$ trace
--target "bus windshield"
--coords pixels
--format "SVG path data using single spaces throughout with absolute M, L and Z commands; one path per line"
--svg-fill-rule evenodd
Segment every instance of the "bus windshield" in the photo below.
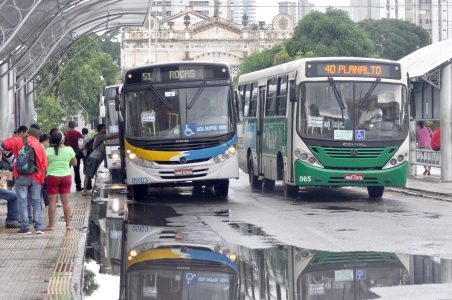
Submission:
M 143 299 L 180 300 L 189 300 L 193 299 L 202 300 L 209 300 L 213 299 L 222 300 L 230 300 L 236 288 L 233 279 L 233 275 L 225 273 L 205 271 L 151 270 L 141 270 L 139 271 L 130 271 L 127 278 L 128 286 L 128 299 L 133 300 Z
M 371 288 L 378 287 L 387 287 L 391 286 L 404 285 L 408 284 L 410 279 L 408 273 L 405 269 L 397 267 L 383 267 L 381 268 L 366 268 L 354 269 L 332 270 L 318 271 L 306 273 L 298 278 L 298 287 L 302 292 L 298 294 L 303 296 L 298 299 L 309 300 L 349 299 L 355 299 L 359 300 L 380 298 L 376 294 L 371 291 Z
M 126 133 L 127 137 L 146 139 L 163 139 L 168 138 L 172 139 L 210 137 L 230 133 L 233 129 L 233 113 L 229 86 L 207 86 L 203 83 L 201 86 L 184 88 L 152 87 L 145 90 L 127 92 L 125 96 L 126 106 Z
M 396 84 L 382 83 L 378 81 L 366 82 L 335 81 L 331 79 L 327 82 L 311 82 L 302 84 L 300 96 L 301 106 L 299 113 L 299 132 L 302 137 L 322 140 L 355 141 L 359 142 L 389 140 L 400 140 L 406 137 L 408 130 L 408 123 L 406 91 L 404 85 Z

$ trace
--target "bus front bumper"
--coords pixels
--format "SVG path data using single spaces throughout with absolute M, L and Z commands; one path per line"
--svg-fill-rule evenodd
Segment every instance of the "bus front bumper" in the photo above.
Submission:
M 327 169 L 317 168 L 297 160 L 295 163 L 295 184 L 301 186 L 385 186 L 404 187 L 406 183 L 406 179 L 408 170 L 408 163 L 406 162 L 392 168 L 381 170 L 351 170 Z

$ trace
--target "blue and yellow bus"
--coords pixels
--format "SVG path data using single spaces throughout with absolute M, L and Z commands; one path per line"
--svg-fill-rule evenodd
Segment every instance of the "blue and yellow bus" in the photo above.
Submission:
M 236 129 L 236 107 L 233 102 L 230 72 L 227 65 L 216 63 L 182 62 L 150 65 L 129 70 L 125 74 L 120 102 L 116 105 L 121 112 L 122 123 L 119 127 L 124 150 L 124 165 L 127 175 L 126 183 L 135 196 L 146 194 L 147 186 L 191 185 L 196 188 L 213 187 L 217 196 L 225 197 L 228 193 L 230 178 L 238 178 L 238 161 L 236 153 L 237 134 Z

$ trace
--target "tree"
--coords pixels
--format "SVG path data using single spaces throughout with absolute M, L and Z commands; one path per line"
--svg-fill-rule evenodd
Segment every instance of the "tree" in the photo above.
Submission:
M 421 27 L 407 21 L 403 21 L 395 19 L 385 19 L 379 20 L 367 19 L 358 23 L 370 36 L 376 46 L 376 50 L 381 57 L 394 60 L 398 60 L 416 50 L 431 43 L 429 33 Z
M 47 67 L 43 69 L 38 78 L 40 85 L 38 89 L 38 95 L 42 93 L 41 97 L 51 96 L 57 99 L 57 103 L 65 110 L 65 116 L 75 114 L 81 110 L 81 105 L 89 113 L 89 121 L 97 121 L 99 114 L 99 97 L 105 86 L 114 84 L 120 81 L 120 71 L 118 66 L 114 64 L 110 55 L 103 52 L 101 48 L 101 43 L 96 35 L 92 35 L 84 38 L 77 42 L 73 47 L 57 60 L 50 62 Z M 54 123 L 52 127 L 57 126 L 62 123 Z M 85 113 L 81 115 L 85 118 Z
M 52 95 L 46 95 L 48 96 L 39 97 L 35 103 L 35 108 L 37 116 L 37 121 L 41 128 L 41 132 L 49 132 L 50 129 L 57 126 L 65 121 L 68 116 L 69 118 L 69 112 L 62 107 L 57 98 Z
M 343 56 L 370 57 L 375 56 L 374 45 L 367 32 L 351 20 L 345 11 L 330 8 L 324 13 L 315 11 L 305 16 L 298 24 L 295 28 L 293 37 L 288 41 L 286 49 L 288 54 L 292 57 L 298 52 L 306 53 L 311 52 L 316 56 Z
M 120 51 L 121 45 L 118 39 L 118 31 L 112 31 L 114 32 L 107 33 L 99 38 L 102 51 L 110 55 L 114 63 L 118 66 L 120 65 Z

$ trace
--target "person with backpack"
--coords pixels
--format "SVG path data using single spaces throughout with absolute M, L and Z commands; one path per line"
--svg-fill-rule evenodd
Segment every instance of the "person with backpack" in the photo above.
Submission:
M 70 224 L 70 209 L 69 196 L 72 180 L 70 166 L 75 166 L 77 163 L 76 155 L 72 147 L 66 147 L 64 144 L 64 136 L 62 132 L 58 131 L 52 133 L 50 140 L 51 147 L 47 148 L 46 152 L 48 160 L 48 166 L 46 180 L 46 186 L 49 197 L 49 205 L 48 212 L 49 222 L 46 228 L 47 232 L 53 230 L 55 225 L 55 216 L 57 200 L 59 194 L 62 204 L 67 231 L 73 228 Z
M 83 158 L 82 149 L 79 148 L 79 140 L 83 140 L 83 135 L 79 131 L 75 129 L 76 125 L 74 121 L 69 121 L 68 124 L 69 129 L 64 133 L 65 137 L 64 141 L 66 146 L 71 146 L 74 151 L 76 156 L 77 164 L 73 166 L 74 172 L 74 182 L 76 186 L 76 191 L 82 191 L 80 173 L 80 160 Z
M 82 194 L 84 196 L 89 196 L 92 194 L 87 191 L 87 187 L 88 187 L 92 179 L 96 174 L 97 170 L 100 165 L 105 159 L 105 141 L 107 140 L 114 139 L 118 137 L 118 133 L 110 134 L 107 135 L 106 130 L 105 124 L 99 124 L 97 127 L 98 134 L 85 145 L 85 149 L 87 150 L 87 155 L 86 160 L 84 166 L 84 172 L 85 176 L 84 183 L 84 188 Z
M 13 169 L 14 173 L 19 212 L 20 223 L 21 227 L 17 232 L 26 235 L 31 234 L 30 225 L 27 208 L 28 195 L 30 195 L 32 200 L 34 220 L 35 234 L 44 234 L 44 227 L 42 221 L 41 196 L 41 187 L 43 183 L 48 163 L 46 154 L 44 149 L 39 142 L 40 130 L 36 128 L 30 128 L 27 135 L 13 137 L 5 139 L 1 146 L 4 149 L 12 152 L 16 158 Z

